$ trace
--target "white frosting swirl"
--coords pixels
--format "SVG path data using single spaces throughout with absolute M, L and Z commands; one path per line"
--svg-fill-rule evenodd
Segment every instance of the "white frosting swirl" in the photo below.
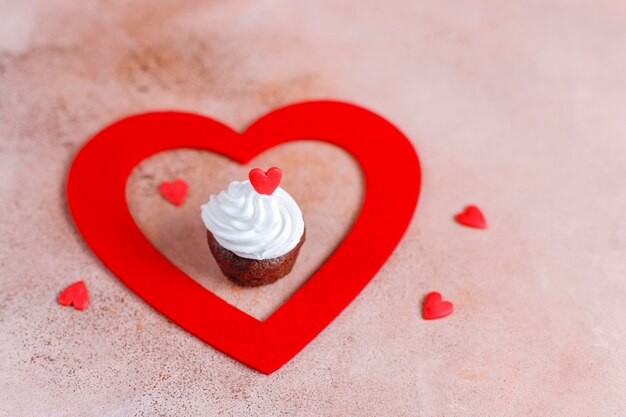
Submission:
M 284 255 L 297 246 L 304 232 L 304 220 L 300 209 L 294 199 L 283 189 L 278 187 L 272 195 L 262 195 L 256 192 L 249 181 L 240 182 L 236 181 L 230 184 L 227 190 L 216 195 L 212 195 L 207 203 L 201 206 L 201 217 L 206 227 L 213 235 L 216 241 L 223 247 L 244 258 L 260 260 L 274 258 Z

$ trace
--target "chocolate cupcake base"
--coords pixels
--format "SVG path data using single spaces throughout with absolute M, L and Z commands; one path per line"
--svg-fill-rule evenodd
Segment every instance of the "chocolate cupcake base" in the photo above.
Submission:
M 222 272 L 233 282 L 241 286 L 252 287 L 264 285 L 272 283 L 288 274 L 292 269 L 298 255 L 301 247 L 305 240 L 305 231 L 298 244 L 288 253 L 279 257 L 263 260 L 259 260 L 244 258 L 221 246 L 215 239 L 211 232 L 207 230 L 208 245 Z

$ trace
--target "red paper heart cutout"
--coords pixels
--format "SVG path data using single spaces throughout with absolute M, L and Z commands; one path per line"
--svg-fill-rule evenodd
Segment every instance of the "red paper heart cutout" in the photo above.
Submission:
M 164 315 L 202 340 L 245 364 L 266 374 L 272 373 L 291 359 L 325 328 L 365 287 L 385 262 L 403 235 L 413 215 L 420 191 L 421 171 L 416 151 L 406 137 L 388 121 L 363 108 L 340 102 L 320 101 L 295 104 L 274 111 L 258 120 L 240 134 L 219 122 L 203 116 L 176 112 L 149 113 L 126 118 L 101 131 L 84 146 L 74 160 L 68 178 L 68 199 L 71 212 L 79 229 L 90 246 L 110 270 L 134 292 Z M 360 215 L 338 248 L 301 288 L 266 320 L 261 321 L 236 308 L 203 287 L 170 262 L 144 236 L 133 219 L 127 205 L 125 184 L 132 170 L 139 162 L 155 153 L 180 148 L 193 148 L 216 152 L 244 164 L 265 150 L 284 143 L 302 139 L 324 141 L 341 147 L 356 159 L 364 173 L 366 188 Z
M 442 301 L 442 295 L 438 292 L 430 292 L 427 296 L 424 302 L 423 311 L 423 318 L 426 320 L 431 320 L 445 317 L 449 315 L 453 312 L 453 304 L 448 301 Z
M 487 223 L 485 218 L 481 210 L 477 206 L 473 205 L 468 205 L 462 213 L 457 214 L 455 218 L 456 218 L 457 222 L 463 225 L 475 228 L 482 229 L 487 229 Z
M 59 304 L 64 306 L 68 306 L 73 305 L 75 309 L 80 310 L 84 310 L 88 307 L 89 303 L 89 296 L 87 288 L 84 281 L 79 281 L 72 284 L 66 288 L 59 294 L 58 299 Z
M 282 172 L 279 168 L 273 167 L 266 172 L 265 172 L 259 168 L 252 169 L 249 173 L 249 179 L 256 192 L 260 194 L 271 195 L 279 185 L 282 178 Z
M 181 206 L 184 202 L 186 198 L 188 191 L 188 185 L 183 179 L 179 179 L 173 182 L 162 182 L 159 188 L 160 193 L 169 201 L 173 204 L 177 206 Z

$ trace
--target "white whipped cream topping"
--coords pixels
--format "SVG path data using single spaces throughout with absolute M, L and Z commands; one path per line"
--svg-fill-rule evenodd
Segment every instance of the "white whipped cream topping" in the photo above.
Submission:
M 230 184 L 227 190 L 211 196 L 208 202 L 201 206 L 201 217 L 206 227 L 213 235 L 216 241 L 223 247 L 244 258 L 260 260 L 275 258 L 286 254 L 296 247 L 304 232 L 304 221 L 300 208 L 292 197 L 283 189 L 278 187 L 272 195 L 262 195 L 256 192 L 249 181 L 240 182 L 236 181 Z

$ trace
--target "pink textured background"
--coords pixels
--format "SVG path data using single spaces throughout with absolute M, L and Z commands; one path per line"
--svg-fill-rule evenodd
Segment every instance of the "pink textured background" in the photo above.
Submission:
M 224 2 L 24 0 L 0 2 L 0 416 L 255 415 L 498 416 L 622 416 L 626 411 L 626 3 L 618 1 L 489 1 L 232 1 Z M 328 97 L 356 102 L 387 116 L 413 140 L 423 162 L 424 182 L 420 206 L 404 240 L 384 268 L 352 305 L 296 358 L 270 377 L 256 373 L 200 342 L 152 310 L 105 269 L 82 241 L 67 211 L 63 187 L 70 160 L 91 134 L 124 115 L 155 109 L 179 109 L 209 114 L 239 129 L 276 106 L 305 99 Z M 197 204 L 246 170 L 213 155 L 183 151 L 159 155 L 136 170 L 127 188 L 131 207 L 141 227 L 160 249 L 201 283 L 259 318 L 277 306 L 337 243 L 359 205 L 359 174 L 350 158 L 332 147 L 303 143 L 277 149 L 261 157 L 260 165 L 276 161 L 294 173 L 285 184 L 303 206 L 311 235 L 296 272 L 282 284 L 254 292 L 237 290 L 220 280 L 197 232 Z M 57 292 L 76 279 L 85 279 L 92 294 L 92 307 L 83 313 L 56 305 Z M 434 288 L 456 303 L 456 313 L 442 321 L 420 320 L 420 298 Z M 168 206 L 154 193 L 159 181 L 182 176 L 193 184 L 189 200 L 181 210 Z M 483 206 L 492 227 L 485 233 L 457 226 L 450 217 L 470 201 Z M 307 181 L 328 184 L 308 194 L 303 188 Z

